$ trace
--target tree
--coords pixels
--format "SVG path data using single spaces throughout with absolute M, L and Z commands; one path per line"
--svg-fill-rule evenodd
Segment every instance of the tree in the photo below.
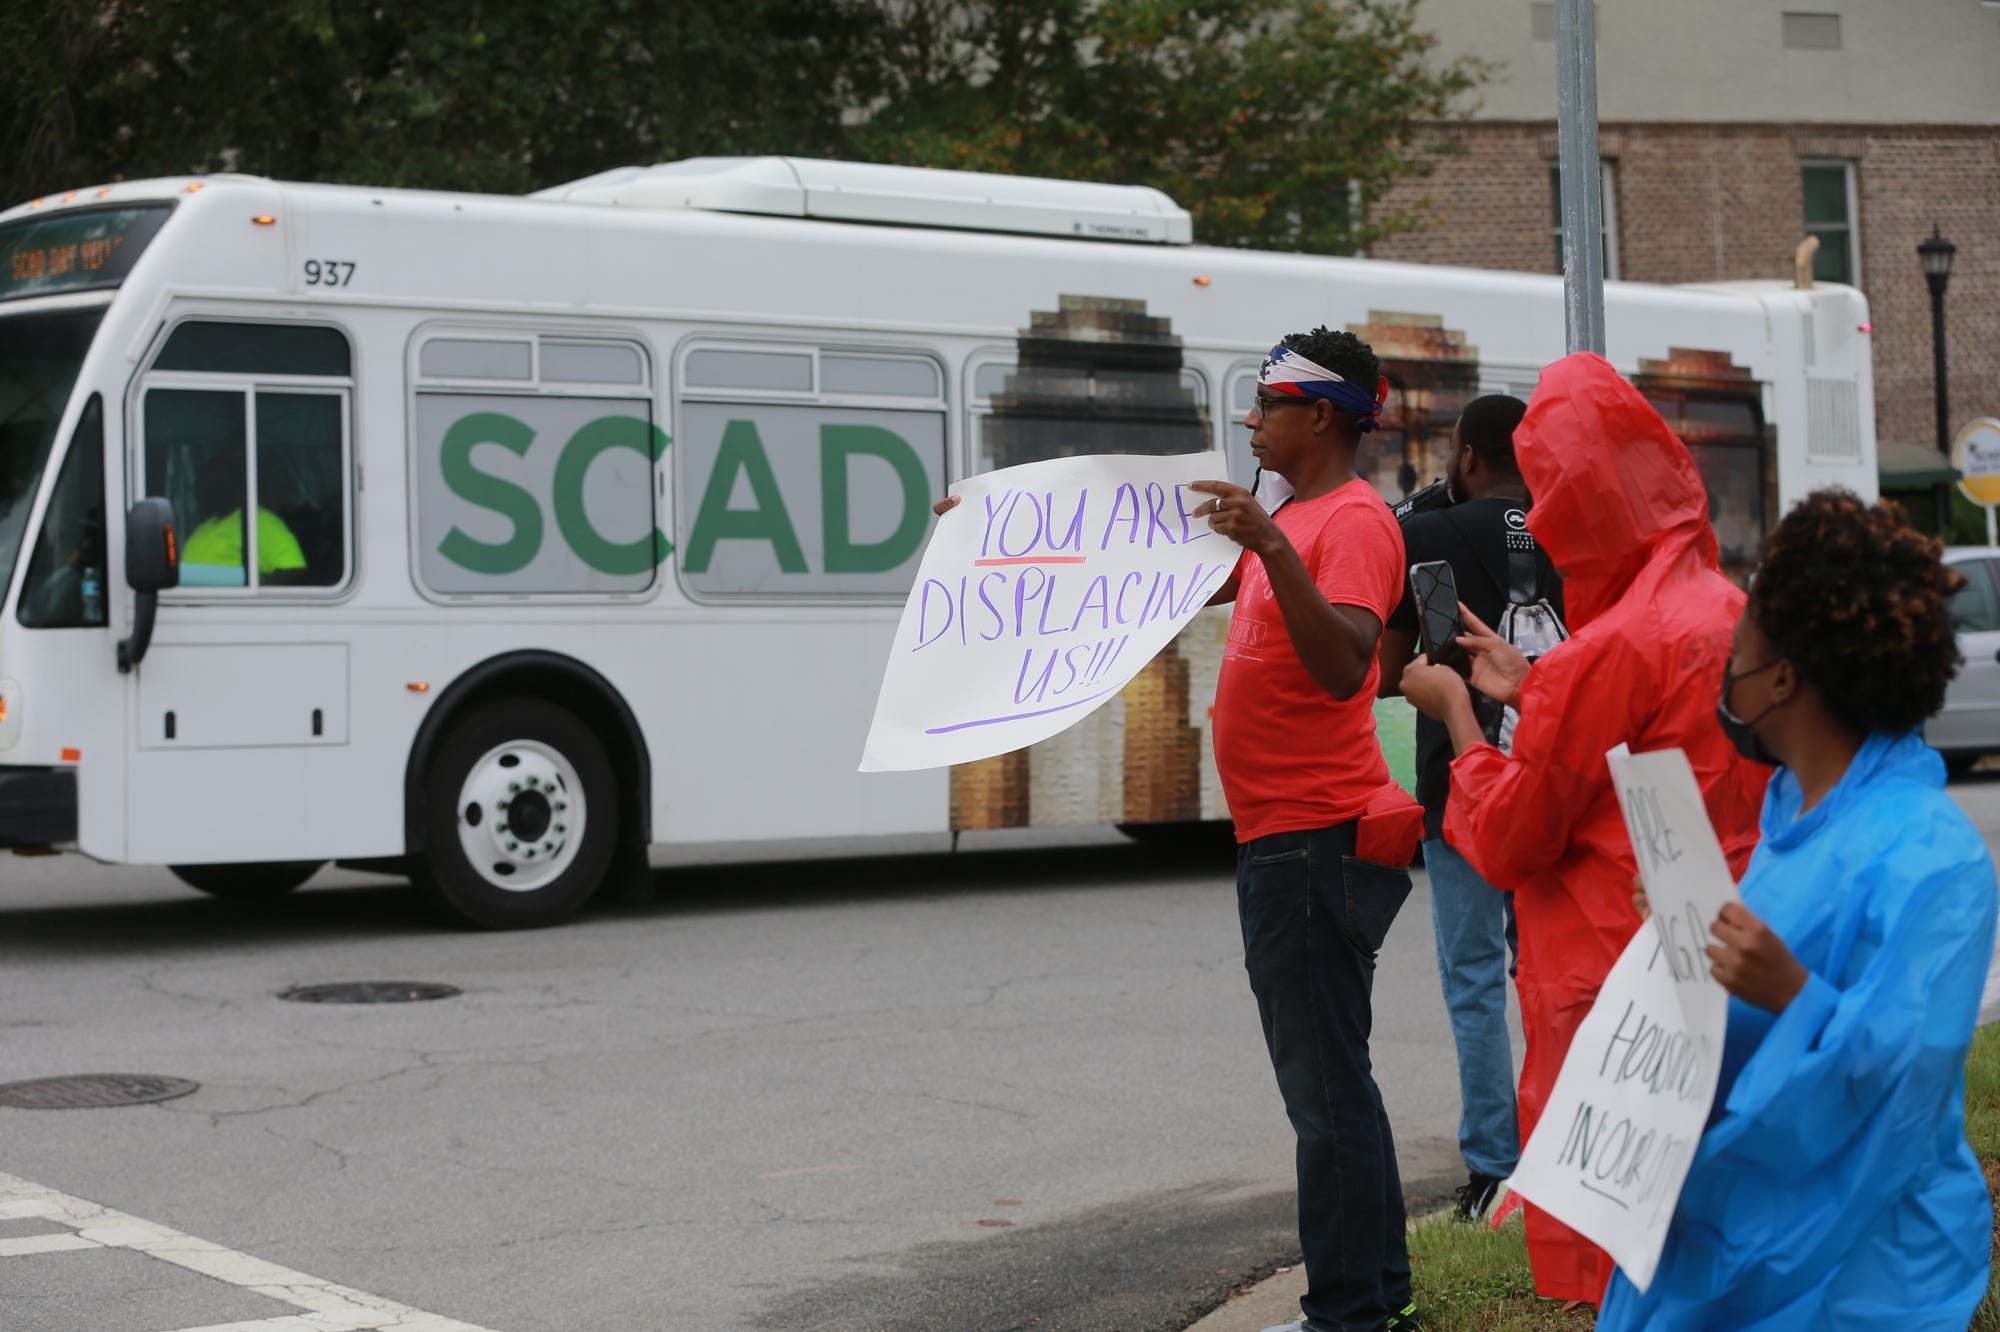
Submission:
M 520 193 L 623 165 L 696 155 L 773 153 L 837 157 L 1156 185 L 1191 209 L 1203 241 L 1341 253 L 1422 221 L 1382 202 L 1391 183 L 1425 172 L 1442 143 L 1420 139 L 1414 126 L 1451 117 L 1484 68 L 1471 60 L 1436 68 L 1411 0 L 687 0 L 661 6 L 641 0 L 440 0 L 349 5 L 332 0 L 50 0 L 0 9 L 0 127 L 14 151 L 4 167 L 5 202 L 116 179 L 234 169 L 278 178 Z
M 277 0 L 255 8 L 220 0 L 53 0 L 42 6 L 13 6 L 0 21 L 0 123 L 18 149 L 6 168 L 7 201 L 105 180 L 234 169 L 281 178 L 520 193 L 615 166 L 704 153 L 775 152 L 833 156 L 844 148 L 842 113 L 880 91 L 870 80 L 884 16 L 866 0 L 691 0 L 659 6 L 636 0 L 547 0 L 534 6 L 479 0 L 349 5 L 327 0 Z
M 1147 184 L 1160 188 L 1192 212 L 1198 237 L 1206 242 L 1320 252 L 1351 252 L 1378 238 L 1423 225 L 1420 215 L 1380 207 L 1393 182 L 1428 173 L 1435 153 L 1454 150 L 1450 143 L 1424 137 L 1417 126 L 1454 117 L 1487 68 L 1470 58 L 1439 67 L 1430 60 L 1435 38 L 1416 26 L 1416 0 L 1006 0 L 976 6 L 945 0 L 902 0 L 892 38 L 891 95 L 854 137 L 863 155 L 911 164 Z

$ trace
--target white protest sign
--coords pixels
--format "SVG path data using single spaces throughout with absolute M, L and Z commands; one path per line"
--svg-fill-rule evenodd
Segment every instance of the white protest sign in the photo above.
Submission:
M 1653 1279 L 1677 1202 L 1715 1095 L 1725 1033 L 1728 996 L 1708 971 L 1709 927 L 1725 903 L 1740 899 L 1685 754 L 1679 749 L 1632 755 L 1622 745 L 1607 756 L 1652 912 L 1613 967 L 1568 1051 L 1556 1083 L 1511 1182 L 1511 1188 L 1605 1249 L 1642 1293 Z
M 860 770 L 887 771 L 945 766 L 1010 752 L 1052 736 L 1110 700 L 1191 618 L 1232 572 L 1241 550 L 1191 512 L 1209 497 L 1186 488 L 1191 481 L 1222 478 L 1226 469 L 1217 454 L 1088 456 L 1053 459 L 985 473 L 951 487 L 962 503 L 941 517 L 929 542 L 895 636 Z

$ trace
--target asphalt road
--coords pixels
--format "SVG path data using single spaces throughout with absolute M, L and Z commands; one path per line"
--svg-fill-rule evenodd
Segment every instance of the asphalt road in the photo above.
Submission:
M 435 924 L 393 880 L 330 871 L 280 906 L 250 911 L 198 896 L 162 871 L 103 867 L 77 858 L 0 860 L 0 1081 L 95 1071 L 192 1078 L 200 1091 L 153 1107 L 0 1111 L 0 1175 L 80 1199 L 327 1282 L 495 1332 L 621 1329 L 1161 1330 L 1182 1327 L 1234 1286 L 1294 1257 L 1289 1138 L 1241 966 L 1229 857 L 1148 853 L 1105 829 L 1072 837 L 971 835 L 955 857 L 943 842 L 778 848 L 782 860 L 705 847 L 660 854 L 655 901 L 608 906 L 553 932 L 481 936 Z M 12 1254 L 80 1233 L 0 1188 L 0 1326 L 12 1332 L 165 1332 L 295 1316 L 279 1282 L 219 1278 L 118 1248 Z M 1421 881 L 1389 938 L 1378 975 L 1376 1056 L 1410 1189 L 1436 1197 L 1457 1181 L 1455 1080 Z M 465 993 L 433 1003 L 344 1007 L 281 1002 L 293 985 L 383 979 L 446 982 Z
M 1102 832 L 971 837 L 956 857 L 937 839 L 861 847 L 693 848 L 659 854 L 655 900 L 606 906 L 559 931 L 481 936 L 438 925 L 393 881 L 328 871 L 290 902 L 249 912 L 201 897 L 160 871 L 101 867 L 77 858 L 0 860 L 0 1080 L 86 1072 L 152 1072 L 197 1080 L 200 1091 L 159 1105 L 110 1110 L 0 1110 L 0 1327 L 12 1332 L 283 1332 L 309 1326 L 392 1326 L 414 1332 L 688 1329 L 882 1329 L 886 1332 L 1162 1332 L 1183 1327 L 1234 1287 L 1294 1257 L 1289 1138 L 1243 979 L 1228 857 L 1152 853 Z M 1455 1081 L 1421 876 L 1378 971 L 1376 1057 L 1410 1192 L 1435 1199 L 1457 1181 Z M 293 985 L 383 979 L 446 982 L 465 993 L 431 1003 L 341 1008 L 280 1001 Z M 2000 780 L 1983 776 L 1953 790 L 1989 838 L 2000 837 Z M 391 1300 L 404 1312 L 350 1323 L 294 1323 L 301 1307 L 344 1309 L 344 1298 Z M 126 1214 L 88 1229 L 89 1202 Z M 304 1294 L 303 1273 L 346 1290 Z

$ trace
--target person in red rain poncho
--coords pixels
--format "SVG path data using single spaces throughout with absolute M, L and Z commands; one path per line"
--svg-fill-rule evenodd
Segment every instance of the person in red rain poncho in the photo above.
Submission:
M 1496 889 L 1514 890 L 1519 933 L 1518 984 L 1527 1047 L 1518 1098 L 1522 1140 L 1532 1133 L 1574 1035 L 1612 965 L 1640 924 L 1633 902 L 1636 862 L 1603 755 L 1622 742 L 1637 752 L 1681 747 L 1689 758 L 1732 871 L 1740 876 L 1754 847 L 1768 769 L 1740 758 L 1716 722 L 1716 699 L 1745 596 L 1721 574 L 1704 483 L 1687 449 L 1639 392 L 1599 356 L 1580 352 L 1547 367 L 1515 436 L 1520 471 L 1534 500 L 1527 526 L 1561 571 L 1571 637 L 1519 675 L 1520 656 L 1486 632 L 1459 640 L 1479 657 L 1474 680 L 1517 698 L 1520 716 L 1510 756 L 1484 740 L 1463 679 L 1448 668 L 1424 664 L 1402 678 L 1408 700 L 1449 727 L 1456 751 L 1444 835 Z M 1608 1254 L 1529 1204 L 1526 1234 L 1538 1293 L 1597 1304 L 1614 1267 Z

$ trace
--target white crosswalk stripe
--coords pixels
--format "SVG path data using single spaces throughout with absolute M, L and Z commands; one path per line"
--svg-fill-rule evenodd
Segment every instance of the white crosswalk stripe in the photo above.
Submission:
M 103 1247 L 93 1241 L 74 1234 L 45 1234 L 0 1240 L 0 1257 L 23 1256 L 60 1251 Z
M 0 1239 L 0 1258 L 16 1258 L 66 1250 L 115 1249 L 131 1250 L 296 1307 L 301 1314 L 191 1328 L 161 1329 L 157 1332 L 360 1332 L 367 1328 L 390 1332 L 492 1332 L 474 1325 L 418 1310 L 284 1267 L 0 1172 L 0 1220 L 41 1219 L 66 1227 L 67 1232 Z

